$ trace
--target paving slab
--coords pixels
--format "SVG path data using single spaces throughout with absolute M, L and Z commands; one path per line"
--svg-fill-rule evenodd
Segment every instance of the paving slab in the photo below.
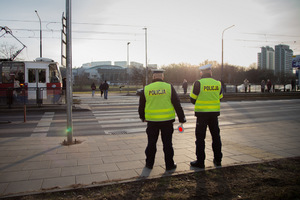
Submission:
M 95 183 L 102 184 L 100 183 L 107 182 L 109 180 L 107 174 L 105 173 L 93 173 L 95 174 L 81 175 L 76 176 L 76 183 L 79 184 L 86 185 L 97 184 Z
M 44 189 L 55 188 L 62 188 L 70 186 L 76 184 L 76 177 L 74 176 L 69 176 L 67 177 L 58 177 L 54 178 L 44 179 L 43 183 L 41 187 Z
M 89 174 L 91 173 L 88 165 L 84 165 L 80 166 L 66 167 L 63 167 L 61 170 L 61 176 L 69 176 L 82 175 Z
M 115 163 L 108 163 L 110 164 L 102 163 L 104 164 L 94 165 L 90 165 L 91 174 L 92 173 L 107 172 L 114 171 L 118 171 L 119 169 Z
M 40 191 L 42 187 L 42 184 L 43 180 L 29 180 L 24 181 L 21 181 L 9 183 L 6 189 L 4 194 L 9 194 L 24 193 L 29 192 Z
M 29 177 L 31 173 L 30 171 L 26 171 L 20 170 L 22 171 L 5 172 L 1 173 L 0 176 L 0 183 L 6 183 L 22 181 L 28 180 Z
M 59 177 L 61 173 L 61 168 L 53 168 L 49 169 L 45 169 L 33 170 L 32 169 L 31 174 L 29 178 L 30 180 L 41 179 L 50 178 Z

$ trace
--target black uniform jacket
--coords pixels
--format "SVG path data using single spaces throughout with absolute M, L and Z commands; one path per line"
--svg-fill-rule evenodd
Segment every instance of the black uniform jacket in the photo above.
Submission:
M 182 123 L 186 122 L 185 115 L 180 103 L 180 100 L 173 86 L 171 84 L 171 101 L 173 105 L 177 115 L 180 123 Z M 139 106 L 138 110 L 140 119 L 143 121 L 145 120 L 145 108 L 146 100 L 144 92 L 144 90 L 143 90 L 140 95 Z M 153 82 L 159 81 L 163 82 L 163 80 L 159 79 L 154 79 Z M 169 120 L 170 122 L 174 122 L 175 120 L 175 119 L 173 120 Z

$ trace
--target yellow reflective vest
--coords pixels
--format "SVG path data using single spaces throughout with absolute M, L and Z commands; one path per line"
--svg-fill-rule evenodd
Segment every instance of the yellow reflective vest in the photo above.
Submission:
M 145 120 L 148 121 L 152 121 L 156 122 L 167 121 L 175 119 L 175 110 L 173 105 L 171 101 L 171 85 L 168 83 L 158 81 L 145 86 L 144 92 L 146 100 L 145 109 Z
M 200 84 L 200 93 L 197 95 L 193 93 L 193 89 L 190 95 L 191 98 L 196 100 L 195 105 L 195 112 L 220 112 L 220 99 L 224 96 L 221 92 L 221 82 L 216 80 L 212 78 L 203 78 L 199 80 Z

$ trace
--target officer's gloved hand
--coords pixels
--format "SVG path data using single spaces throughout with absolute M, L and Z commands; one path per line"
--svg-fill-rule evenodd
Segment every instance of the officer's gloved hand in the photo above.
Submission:
M 186 118 L 183 119 L 178 121 L 181 123 L 185 123 L 186 122 Z

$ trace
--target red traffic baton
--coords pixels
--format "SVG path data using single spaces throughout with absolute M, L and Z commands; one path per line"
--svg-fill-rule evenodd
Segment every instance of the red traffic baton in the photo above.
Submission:
M 182 123 L 181 125 L 177 126 L 179 127 L 177 128 L 179 133 L 183 133 L 184 132 L 184 128 Z

